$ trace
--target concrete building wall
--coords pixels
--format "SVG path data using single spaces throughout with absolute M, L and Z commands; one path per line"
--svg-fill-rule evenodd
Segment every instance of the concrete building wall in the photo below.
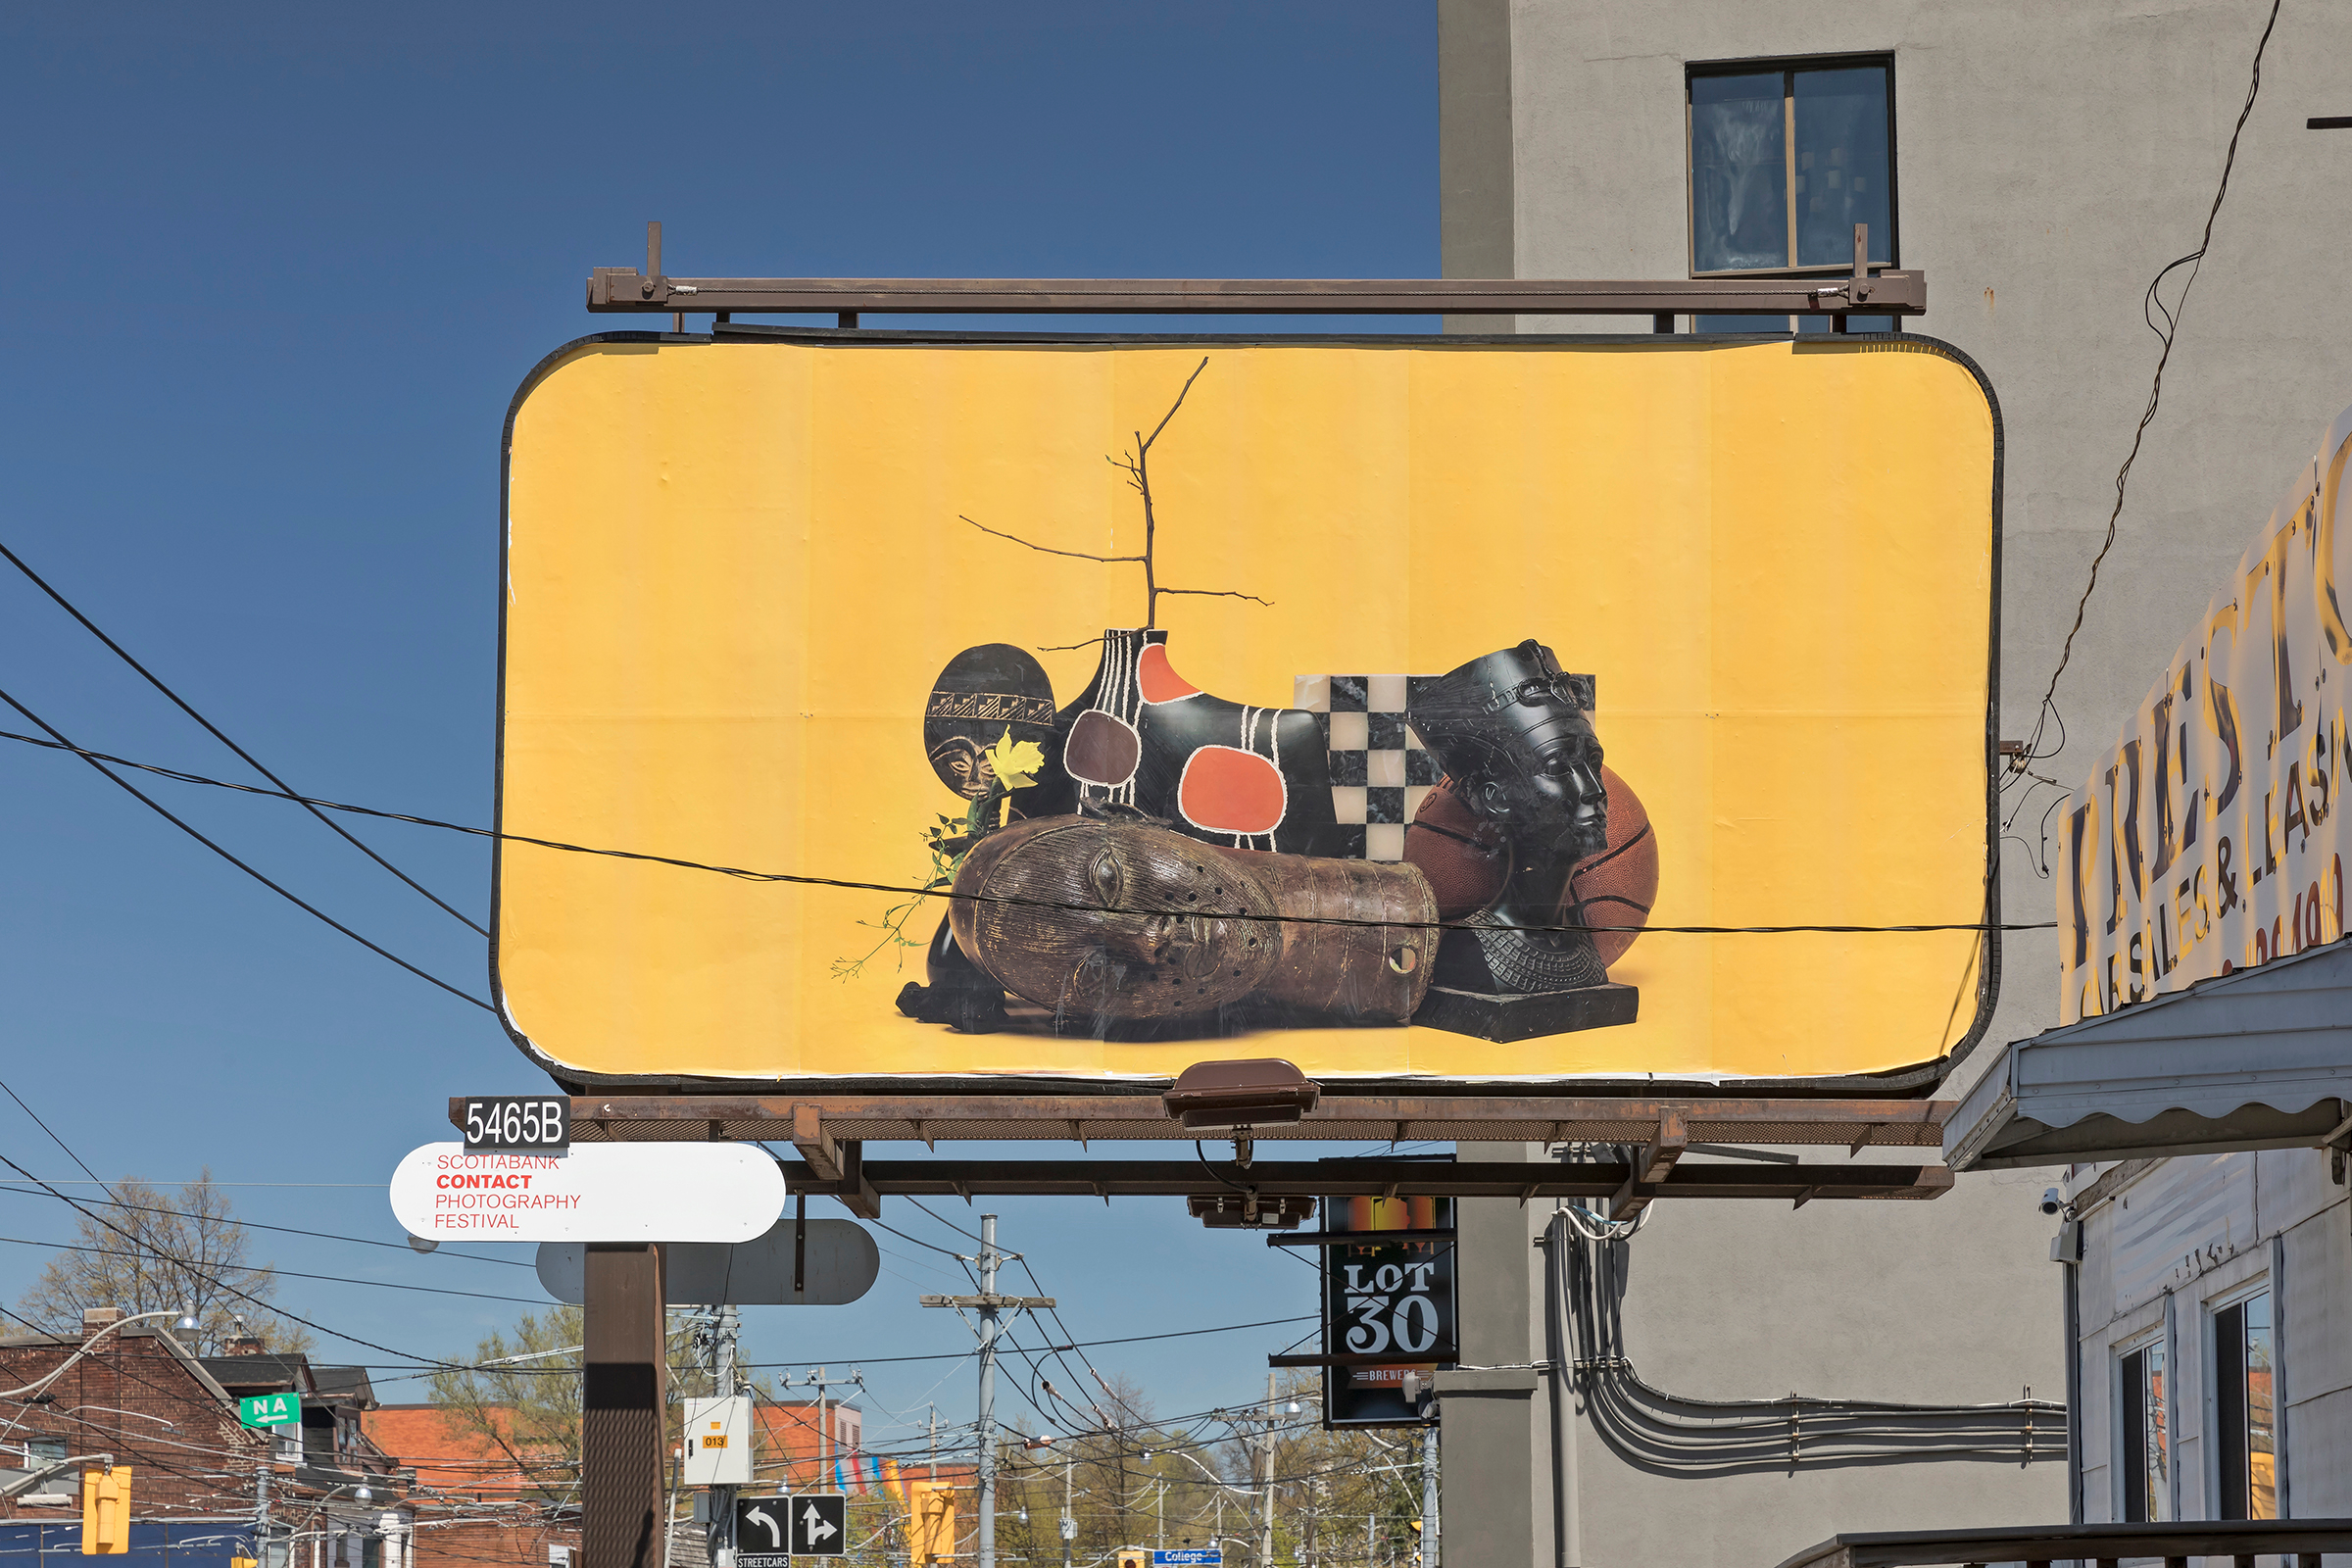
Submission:
M 1685 71 L 1691 62 L 1886 50 L 1894 56 L 1899 265 L 1928 273 L 1930 314 L 1906 324 L 1975 358 L 1997 395 L 2004 424 L 2001 735 L 2027 738 L 2101 539 L 2160 346 L 2142 319 L 2142 294 L 2161 267 L 2197 246 L 2269 8 L 2250 0 L 2038 5 L 2020 0 L 1440 0 L 1445 266 L 1449 276 L 1489 273 L 1505 254 L 1516 276 L 1671 278 L 1690 274 Z M 2034 770 L 2069 786 L 2136 702 L 2336 411 L 2352 401 L 2352 314 L 2341 307 L 2352 211 L 2329 197 L 2352 169 L 2352 132 L 2306 131 L 2307 116 L 2352 112 L 2339 63 L 2352 55 L 2352 7 L 2285 6 L 2266 54 L 2259 99 L 2131 482 L 2130 503 L 2057 694 L 2070 746 L 2050 727 Z M 2067 1356 L 2060 1280 L 2036 1200 L 2059 1171 L 1974 1175 L 1927 1205 L 1669 1205 L 1632 1246 L 1625 1309 L 1628 1351 L 1647 1380 L 1682 1395 L 1746 1398 L 1787 1391 L 1923 1401 L 2064 1397 Z M 1709 1480 L 1670 1478 L 1628 1467 L 1579 1424 L 1583 1561 L 1702 1565 L 1769 1562 L 1833 1531 L 2058 1521 L 2069 1511 L 2065 1465 L 1963 1462 Z M 2056 1021 L 2056 946 L 2048 932 L 2005 937 L 2001 996 L 1986 1042 L 2028 1037 Z M 2054 900 L 2039 864 L 2042 810 L 2060 792 L 2036 785 L 2002 851 L 2003 917 L 2047 922 Z M 2299 1385 L 2286 1395 L 2306 1432 L 2352 1431 L 2352 1390 Z M 2339 1301 L 2348 1241 L 2312 1235 L 2310 1277 L 2333 1268 Z M 1519 330 L 1641 331 L 1646 321 L 1520 319 Z M 2104 1432 L 2109 1391 L 2095 1375 L 2082 1392 L 2084 1421 Z M 2341 1307 L 2299 1307 L 2303 1345 Z M 2103 1446 L 2083 1476 L 2089 1494 L 2106 1495 Z M 1960 1094 L 1989 1054 L 1960 1065 L 1944 1095 Z

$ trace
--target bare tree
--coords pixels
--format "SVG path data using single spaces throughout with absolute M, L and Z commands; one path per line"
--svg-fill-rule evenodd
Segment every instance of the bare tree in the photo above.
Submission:
M 522 1313 L 511 1335 L 494 1332 L 476 1346 L 471 1365 L 435 1371 L 429 1379 L 430 1399 L 457 1427 L 513 1463 L 527 1492 L 544 1501 L 560 1501 L 577 1483 L 580 1462 L 583 1316 L 579 1307 L 558 1306 L 543 1314 Z
M 20 1315 L 52 1333 L 77 1333 L 84 1309 L 117 1307 L 128 1314 L 169 1310 L 187 1311 L 200 1325 L 193 1335 L 178 1336 L 199 1353 L 220 1353 L 228 1340 L 249 1334 L 273 1352 L 306 1352 L 314 1344 L 308 1331 L 269 1309 L 279 1284 L 270 1264 L 248 1262 L 249 1233 L 232 1215 L 229 1199 L 210 1178 L 209 1168 L 173 1194 L 132 1176 L 113 1184 L 113 1200 L 88 1200 L 78 1218 L 76 1243 L 59 1251 L 19 1302 Z
M 1105 460 L 1128 474 L 1128 483 L 1142 498 L 1145 528 L 1144 550 L 1140 554 L 1115 556 L 1082 552 L 1042 545 L 963 516 L 959 518 L 981 531 L 1039 552 L 1106 564 L 1138 564 L 1144 567 L 1147 605 L 1146 629 L 1156 627 L 1156 599 L 1163 594 L 1237 598 L 1271 607 L 1270 602 L 1254 595 L 1232 590 L 1162 586 L 1158 581 L 1155 550 L 1157 519 L 1149 477 L 1149 458 L 1152 447 L 1174 418 L 1195 381 L 1209 364 L 1205 357 L 1183 384 L 1169 410 L 1148 437 L 1138 429 L 1133 450 Z M 1097 640 L 1044 651 L 1061 651 L 1090 645 Z

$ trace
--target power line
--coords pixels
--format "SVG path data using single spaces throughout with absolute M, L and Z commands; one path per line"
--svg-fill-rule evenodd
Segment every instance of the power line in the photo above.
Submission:
M 319 1274 L 278 1268 L 273 1265 L 228 1265 L 253 1273 L 420 1293 L 517 1302 L 535 1305 L 551 1304 L 532 1298 L 517 1298 L 510 1296 Z M 112 1254 L 105 1249 L 73 1244 L 46 1242 L 0 1236 L 0 1244 L 19 1245 L 103 1256 Z
M 117 1225 L 82 1202 L 49 1185 L 2 1152 L 0 1162 L 75 1209 L 90 1220 L 123 1238 L 127 1242 L 182 1269 L 204 1284 L 331 1338 L 401 1357 L 404 1363 L 450 1370 L 466 1370 L 464 1365 L 433 1356 L 417 1355 L 339 1331 L 232 1286 L 200 1265 L 168 1252 L 148 1239 L 137 1237 Z
M 89 1178 L 112 1196 L 112 1190 L 49 1125 L 4 1081 L 0 1081 L 0 1087 L 25 1113 Z
M 291 798 L 292 787 L 246 751 L 140 662 L 2 542 L 0 555 L 122 661 L 221 744 Z M 316 807 L 305 804 L 311 814 L 417 893 L 485 938 L 490 933 L 483 927 L 428 890 Z
M 8 693 L 0 689 L 0 699 L 53 738 L 57 749 L 72 751 L 108 779 L 216 854 L 299 907 L 372 952 L 450 994 L 495 1014 L 497 1008 L 386 950 L 314 906 L 212 840 L 116 773 L 94 755 L 71 744 L 64 735 Z
M 2039 749 L 2045 726 L 2057 713 L 2054 698 L 2057 684 L 2071 662 L 2071 652 L 2098 581 L 2100 567 L 2116 542 L 2129 478 L 2159 405 L 2164 375 L 2181 315 L 2211 242 L 2214 226 L 2227 194 L 2240 136 L 2259 96 L 2262 60 L 2279 13 L 2279 0 L 2274 0 L 2253 58 L 2248 90 L 2229 142 L 2223 170 L 2196 249 L 2165 266 L 2152 279 L 2143 296 L 2143 318 L 2163 343 L 2147 400 L 2115 483 L 2115 501 L 2100 549 L 2096 553 L 2060 656 L 2038 709 L 2034 729 L 2017 765 L 2052 755 Z M 2165 277 L 2184 265 L 2189 270 L 2177 303 L 2168 310 L 2157 293 Z M 2163 315 L 2164 324 L 2158 327 L 2154 316 Z
M 298 1228 L 281 1226 L 241 1218 L 233 1218 L 228 1222 L 243 1229 L 259 1230 L 381 1248 L 417 1255 L 408 1244 L 346 1236 Z M 518 1259 L 492 1256 L 438 1249 L 431 1255 L 534 1269 L 536 1264 Z M 178 1214 L 184 1211 L 171 1208 L 130 1203 L 118 1199 L 108 1200 L 108 1206 L 148 1213 Z M 26 1196 L 40 1196 L 15 1184 L 0 1184 L 0 1192 L 9 1192 Z M 204 1182 L 183 1184 L 188 1186 L 218 1185 Z M 6 1089 L 5 1083 L 0 1083 L 0 1089 Z M 74 1156 L 78 1164 L 78 1156 Z M 72 1155 L 70 1148 L 67 1152 Z
M 92 762 L 128 767 L 174 780 L 417 825 L 502 842 L 518 843 L 564 853 L 591 855 L 718 874 L 750 882 L 820 887 L 1080 913 L 1159 916 L 1194 914 L 1198 910 L 1154 909 L 990 894 L 964 893 L 935 887 L 732 867 L 656 854 L 568 843 L 261 788 L 85 750 L 67 743 L 51 729 L 52 740 L 0 730 L 0 739 L 73 753 Z M 1726 935 L 1839 934 L 1904 934 L 2055 929 L 2056 921 L 2009 922 L 1971 921 L 1886 924 L 1807 923 L 1742 925 L 1572 924 L 1520 926 L 1529 932 Z M 1229 917 L 1280 925 L 1355 927 L 1391 930 L 1406 925 L 1442 931 L 1483 929 L 1465 921 L 1413 922 L 1329 915 L 1236 915 Z

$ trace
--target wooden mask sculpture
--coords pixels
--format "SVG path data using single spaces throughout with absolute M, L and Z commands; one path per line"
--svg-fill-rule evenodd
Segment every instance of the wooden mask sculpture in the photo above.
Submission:
M 1113 1024 L 1177 1019 L 1249 1009 L 1326 1022 L 1398 1024 L 1411 1017 L 1429 984 L 1437 906 L 1425 877 L 1413 866 L 1240 851 L 1205 844 L 1153 823 L 1068 816 L 1036 819 L 991 835 L 968 854 L 954 886 L 952 917 L 957 945 L 1007 990 L 1053 1011 L 1056 1030 L 1101 1033 Z
M 1499 894 L 1462 929 L 1451 931 L 1439 956 L 1437 987 L 1489 998 L 1542 996 L 1603 986 L 1608 976 L 1588 932 L 1560 929 L 1562 899 L 1576 861 L 1605 847 L 1607 796 L 1601 776 L 1602 749 L 1591 721 L 1596 689 L 1592 676 L 1563 673 L 1552 651 L 1532 639 L 1464 664 L 1423 691 L 1410 705 L 1408 721 L 1445 766 L 1461 803 L 1508 844 L 1508 866 Z M 1591 1018 L 1584 1023 L 1631 1021 L 1630 990 L 1625 1017 Z M 1422 1021 L 1456 1028 L 1457 1024 L 1426 1014 Z M 1522 1038 L 1478 1028 L 1490 1038 Z

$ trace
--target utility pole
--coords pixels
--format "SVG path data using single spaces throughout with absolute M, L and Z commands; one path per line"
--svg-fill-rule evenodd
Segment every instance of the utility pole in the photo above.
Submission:
M 732 1304 L 718 1307 L 713 1335 L 713 1393 L 721 1396 L 733 1396 L 744 1392 L 738 1375 L 738 1352 L 740 1330 L 740 1310 Z M 734 1537 L 734 1505 L 738 1488 L 731 1486 L 713 1486 L 709 1490 L 710 1536 L 714 1568 L 733 1568 L 736 1544 Z
M 998 1257 L 995 1242 L 997 1215 L 981 1215 L 982 1249 L 978 1263 L 981 1283 L 978 1417 L 980 1447 L 978 1474 L 978 1568 L 995 1568 L 994 1539 L 996 1489 L 995 1424 L 993 1407 L 996 1344 L 999 1324 L 995 1299 Z
M 1423 1512 L 1420 1550 L 1420 1568 L 1440 1568 L 1440 1520 L 1439 1425 L 1432 1419 L 1423 1428 Z
M 980 1294 L 963 1296 L 926 1295 L 917 1298 L 924 1307 L 973 1309 L 979 1313 L 978 1487 L 977 1568 L 996 1568 L 994 1533 L 996 1491 L 996 1436 L 993 1405 L 995 1364 L 1001 1310 L 1044 1309 L 1055 1306 L 1055 1298 L 1000 1296 L 996 1290 L 998 1267 L 1004 1256 L 996 1247 L 996 1214 L 981 1215 Z M 936 1416 L 934 1412 L 934 1455 L 936 1450 Z
M 1274 1433 L 1276 1402 L 1276 1373 L 1269 1369 L 1267 1376 L 1266 1397 L 1262 1431 L 1263 1464 L 1261 1537 L 1256 1568 L 1271 1568 L 1274 1549 Z
M 827 1465 L 830 1429 L 826 1398 L 826 1369 L 820 1366 L 811 1377 L 818 1394 L 816 1410 L 818 1429 L 816 1485 L 821 1489 L 827 1485 Z
M 264 1433 L 265 1449 L 257 1469 L 256 1488 L 256 1531 L 255 1551 L 262 1568 L 277 1568 L 270 1551 L 268 1538 L 270 1526 L 270 1485 L 277 1440 L 274 1431 Z
M 1065 1497 L 1059 1525 L 1062 1549 L 1062 1568 L 1073 1568 L 1073 1554 L 1076 1527 L 1072 1504 L 1072 1479 L 1074 1458 L 1065 1456 Z

